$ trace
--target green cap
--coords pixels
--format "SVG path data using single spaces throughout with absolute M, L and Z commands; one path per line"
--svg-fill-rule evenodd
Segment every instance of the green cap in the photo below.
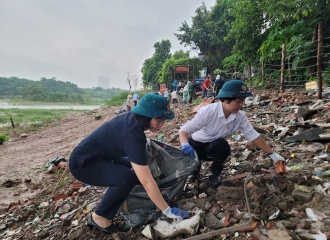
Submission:
M 219 93 L 215 98 L 243 98 L 253 96 L 245 82 L 240 80 L 230 80 L 224 84 L 220 92 Z
M 141 98 L 141 99 L 137 106 L 134 107 L 131 111 L 131 112 L 147 117 L 153 118 L 168 119 L 172 119 L 175 117 L 174 112 L 170 109 L 170 105 L 168 100 L 163 96 L 162 96 L 157 93 L 149 93 L 145 95 Z

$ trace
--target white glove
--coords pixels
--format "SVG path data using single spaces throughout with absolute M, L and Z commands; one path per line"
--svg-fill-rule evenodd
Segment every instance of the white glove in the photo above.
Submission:
M 285 159 L 280 155 L 274 152 L 273 153 L 269 155 L 269 156 L 273 162 L 274 163 L 278 162 L 279 161 L 285 161 Z

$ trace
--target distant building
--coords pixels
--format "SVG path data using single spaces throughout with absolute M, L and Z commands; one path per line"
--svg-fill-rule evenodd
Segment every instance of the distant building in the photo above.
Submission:
M 98 87 L 100 87 L 104 89 L 109 89 L 109 78 L 104 76 L 99 76 L 98 79 Z

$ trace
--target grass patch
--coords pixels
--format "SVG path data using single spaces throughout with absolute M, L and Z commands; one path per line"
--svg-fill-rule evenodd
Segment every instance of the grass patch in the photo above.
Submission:
M 0 132 L 7 135 L 14 131 L 19 132 L 32 131 L 37 129 L 43 124 L 68 117 L 78 112 L 84 112 L 81 110 L 74 110 L 40 109 L 0 109 Z M 12 125 L 11 118 L 15 127 L 14 129 Z
M 126 103 L 127 97 L 129 94 L 132 95 L 135 93 L 133 92 L 125 91 L 127 92 L 122 92 L 119 94 L 115 96 L 114 96 L 109 100 L 106 103 L 107 106 L 120 106 Z M 140 91 L 137 92 L 141 100 L 142 96 L 146 94 L 146 92 Z
M 39 122 L 48 122 L 53 120 L 60 119 L 64 118 L 70 114 L 70 113 L 77 112 L 76 110 L 70 110 L 38 109 L 0 109 L 0 123 L 1 125 L 6 124 L 10 124 L 10 118 L 12 118 L 14 122 L 14 123 L 23 124 Z

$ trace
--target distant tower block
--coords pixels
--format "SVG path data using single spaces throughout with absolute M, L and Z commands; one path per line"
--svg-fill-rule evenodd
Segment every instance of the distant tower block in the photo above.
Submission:
M 98 79 L 98 87 L 100 87 L 104 89 L 109 89 L 109 78 L 104 76 L 99 76 Z

